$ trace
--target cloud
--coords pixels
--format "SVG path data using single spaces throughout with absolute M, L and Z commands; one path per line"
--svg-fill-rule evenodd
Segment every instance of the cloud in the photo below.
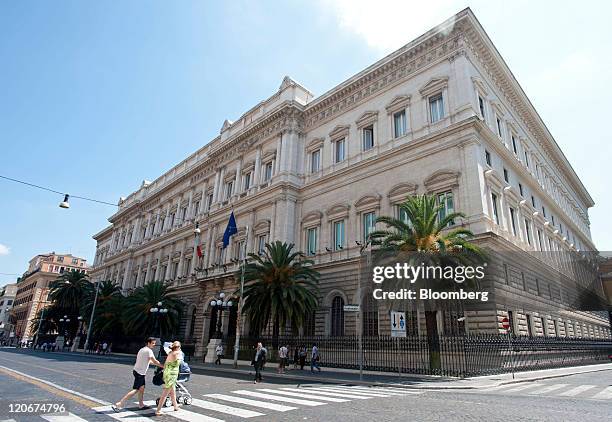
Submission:
M 7 246 L 3 244 L 0 244 L 0 256 L 10 255 L 10 248 Z

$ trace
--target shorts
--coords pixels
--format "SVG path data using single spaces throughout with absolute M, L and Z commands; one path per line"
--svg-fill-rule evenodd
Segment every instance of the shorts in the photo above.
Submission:
M 145 375 L 142 375 L 133 370 L 134 381 L 133 386 L 132 388 L 135 390 L 139 390 L 140 388 L 145 386 Z
M 287 365 L 287 359 L 285 356 L 284 358 L 280 358 L 280 360 L 279 364 L 280 368 L 285 368 Z

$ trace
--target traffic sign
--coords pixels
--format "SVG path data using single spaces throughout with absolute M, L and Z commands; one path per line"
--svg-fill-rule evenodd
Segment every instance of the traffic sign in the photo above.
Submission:
M 406 337 L 406 323 L 405 312 L 391 311 L 390 315 L 391 321 L 391 333 L 392 337 Z
M 508 330 L 510 326 L 508 318 L 504 317 L 502 320 L 502 325 L 503 329 Z

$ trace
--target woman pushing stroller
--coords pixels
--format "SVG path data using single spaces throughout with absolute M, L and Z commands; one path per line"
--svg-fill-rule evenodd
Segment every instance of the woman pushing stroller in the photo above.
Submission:
M 170 347 L 171 352 L 168 355 L 165 361 L 163 372 L 163 378 L 164 384 L 162 394 L 159 400 L 155 414 L 157 416 L 163 415 L 161 409 L 165 402 L 167 396 L 170 396 L 174 410 L 178 411 L 180 406 L 177 403 L 175 387 L 176 387 L 179 374 L 179 368 L 181 360 L 184 355 L 181 350 L 181 343 L 175 340 Z

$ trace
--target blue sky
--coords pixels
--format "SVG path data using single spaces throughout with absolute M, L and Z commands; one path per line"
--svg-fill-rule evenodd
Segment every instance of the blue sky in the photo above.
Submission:
M 342 0 L 328 1 L 251 2 L 238 0 L 209 4 L 203 1 L 57 1 L 51 2 L 32 1 L 0 2 L 0 174 L 113 203 L 138 188 L 143 179 L 154 179 L 217 135 L 224 119 L 233 119 L 277 90 L 284 75 L 289 75 L 319 95 L 467 6 L 471 6 L 597 203 L 591 214 L 593 238 L 600 250 L 612 250 L 612 221 L 608 216 L 612 205 L 605 176 L 612 153 L 605 126 L 612 96 L 612 50 L 607 19 L 611 8 L 604 2 L 583 2 L 570 8 L 559 8 L 557 2 L 509 2 L 440 0 L 435 2 Z M 92 260 L 96 246 L 91 235 L 105 227 L 114 207 L 74 200 L 70 210 L 59 209 L 60 196 L 0 180 L 0 285 L 13 281 L 34 254 L 52 251 L 74 254 Z

